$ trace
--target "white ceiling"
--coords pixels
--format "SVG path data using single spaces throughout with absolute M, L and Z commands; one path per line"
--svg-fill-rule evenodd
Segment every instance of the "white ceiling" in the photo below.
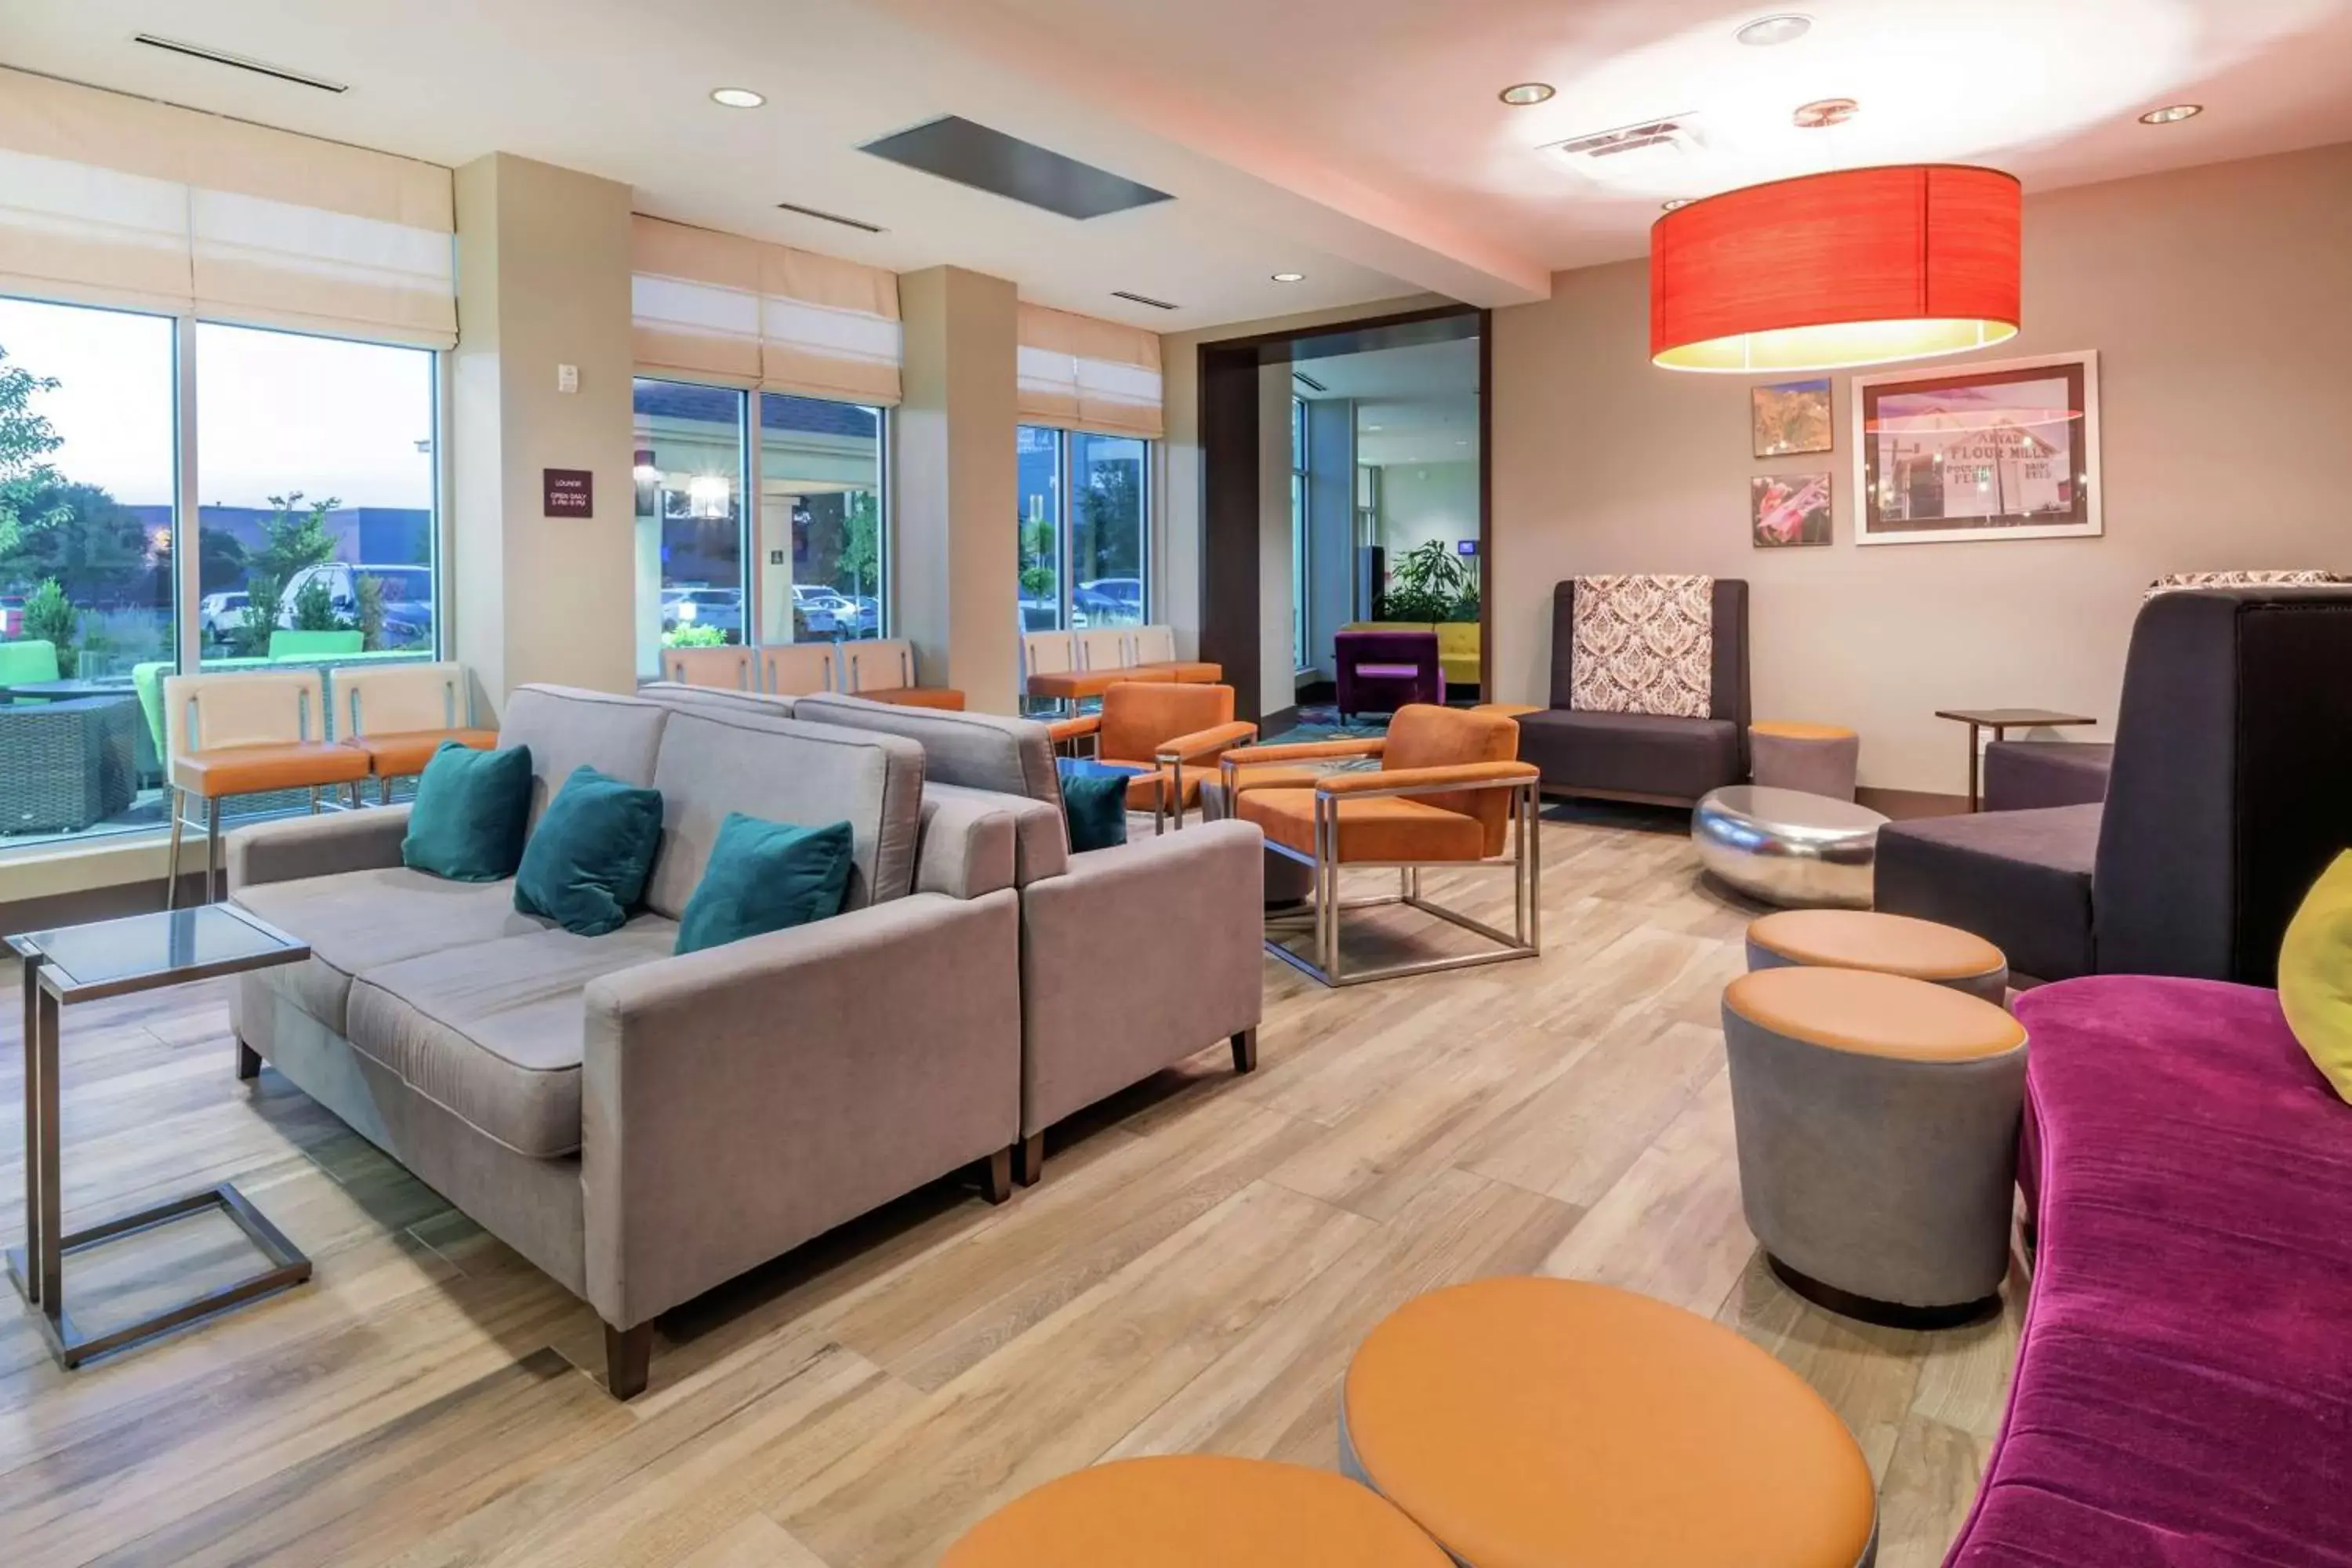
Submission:
M 642 210 L 908 269 L 950 261 L 1017 279 L 1027 299 L 1171 331 L 1433 291 L 1488 306 L 1544 297 L 1552 269 L 1643 254 L 1660 202 L 1822 167 L 1923 159 L 1985 162 L 2018 174 L 2032 190 L 2352 139 L 2352 0 L 1789 0 L 1816 24 L 1799 42 L 1759 50 L 1733 41 L 1738 25 L 1777 7 L 1698 0 L 414 0 L 367 6 L 306 0 L 0 0 L 0 61 L 455 165 L 494 150 L 521 153 L 631 183 Z M 1175 201 L 1079 224 L 872 159 L 857 143 L 953 111 L 1175 194 Z M 1696 115 L 1698 150 L 1579 172 L 1538 148 L 1574 134 L 1682 111 Z M 335 97 L 132 45 L 140 30 L 189 39 L 350 82 Z M 1788 111 L 1823 95 L 1857 98 L 1862 113 L 1835 132 L 1796 132 Z M 786 200 L 884 225 L 875 237 L 775 211 Z M 2137 124 L 2141 110 L 2185 99 L 2208 105 L 2205 116 L 2162 129 Z M 1560 89 L 1549 104 L 1512 110 L 1495 93 L 1528 79 Z M 707 100 L 722 84 L 765 92 L 765 109 L 728 111 Z M 1171 314 L 1110 298 L 1118 288 L 1180 302 Z
M 1300 361 L 1291 367 L 1323 384 L 1320 392 L 1294 381 L 1296 395 L 1309 400 L 1354 399 L 1360 462 L 1370 464 L 1420 464 L 1474 461 L 1477 454 L 1477 380 L 1479 343 L 1472 339 Z

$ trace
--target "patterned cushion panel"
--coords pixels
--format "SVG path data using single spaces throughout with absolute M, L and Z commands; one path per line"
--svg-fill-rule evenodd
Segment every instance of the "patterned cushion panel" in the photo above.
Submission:
M 2160 577 L 2147 589 L 2144 597 L 2150 599 L 2166 593 L 2188 590 L 2254 586 L 2325 586 L 2337 584 L 2341 580 L 2334 574 L 2320 570 L 2242 570 L 2169 574 Z
M 1713 578 L 1704 575 L 1600 575 L 1577 577 L 1573 601 L 1571 710 L 1701 719 L 1710 717 L 1713 656 Z

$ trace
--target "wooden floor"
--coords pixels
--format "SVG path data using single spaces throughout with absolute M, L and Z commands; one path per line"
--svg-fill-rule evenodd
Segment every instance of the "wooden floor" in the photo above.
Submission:
M 1623 1284 L 1732 1324 L 1807 1377 L 1855 1431 L 1882 1484 L 1884 1568 L 1935 1565 L 1963 1517 L 2004 1398 L 2022 1285 L 2001 1321 L 1931 1335 L 1867 1328 L 1806 1306 L 1767 1275 L 1741 1218 L 1717 1005 L 1750 911 L 1699 887 L 1679 818 L 1622 816 L 1547 823 L 1542 959 L 1332 993 L 1269 961 L 1262 1069 L 1236 1079 L 1222 1045 L 1054 1136 L 1045 1183 L 992 1209 L 968 1182 L 944 1182 L 663 1320 L 648 1394 L 624 1406 L 604 1394 L 600 1328 L 589 1311 L 278 1078 L 235 1082 L 222 990 L 206 985 L 68 1014 L 65 1188 L 68 1226 L 229 1176 L 317 1260 L 314 1284 L 68 1375 L 50 1363 L 20 1301 L 0 1294 L 0 1558 L 10 1563 L 306 1563 L 927 1564 L 968 1523 L 1028 1487 L 1106 1457 L 1202 1449 L 1334 1466 L 1337 1388 L 1352 1345 L 1395 1303 L 1442 1282 L 1523 1270 Z M 68 1269 L 68 1297 L 96 1326 L 201 1276 L 225 1278 L 253 1261 L 233 1231 L 208 1220 L 124 1242 Z M 22 1180 L 17 1001 L 8 996 L 0 1089 L 0 1235 L 19 1238 Z M 1498 876 L 1472 903 L 1507 919 L 1508 883 Z

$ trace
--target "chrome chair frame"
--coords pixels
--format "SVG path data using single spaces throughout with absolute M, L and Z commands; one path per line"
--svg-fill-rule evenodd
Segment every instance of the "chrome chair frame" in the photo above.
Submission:
M 1340 795 L 1316 790 L 1313 856 L 1268 839 L 1265 849 L 1309 868 L 1315 877 L 1307 910 L 1270 917 L 1265 951 L 1322 984 L 1336 987 L 1540 955 L 1540 780 L 1505 779 L 1481 783 L 1440 783 L 1350 790 Z M 1463 794 L 1480 789 L 1512 790 L 1510 842 L 1505 854 L 1462 861 L 1338 861 L 1339 806 L 1343 800 Z M 1342 917 L 1348 912 L 1399 905 L 1412 908 L 1496 943 L 1497 949 L 1347 972 L 1341 950 Z M 1423 897 L 1420 874 L 1424 869 L 1511 869 L 1514 877 L 1514 929 L 1509 933 Z M 1397 869 L 1400 891 L 1392 895 L 1344 901 L 1339 892 L 1342 871 Z M 1302 924 L 1312 931 L 1313 959 L 1294 951 L 1282 935 L 1295 935 Z M 1225 791 L 1238 810 L 1237 763 L 1223 764 Z

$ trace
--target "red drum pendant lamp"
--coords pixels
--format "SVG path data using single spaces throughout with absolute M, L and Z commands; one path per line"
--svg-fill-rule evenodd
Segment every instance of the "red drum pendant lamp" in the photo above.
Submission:
M 1830 370 L 1969 351 L 2007 341 L 2019 328 L 2021 195 L 2015 177 L 1993 170 L 1952 164 L 1864 168 L 1806 176 L 1736 190 L 1679 207 L 1658 219 L 1652 229 L 1651 310 L 1653 363 L 1670 370 L 1732 373 Z

